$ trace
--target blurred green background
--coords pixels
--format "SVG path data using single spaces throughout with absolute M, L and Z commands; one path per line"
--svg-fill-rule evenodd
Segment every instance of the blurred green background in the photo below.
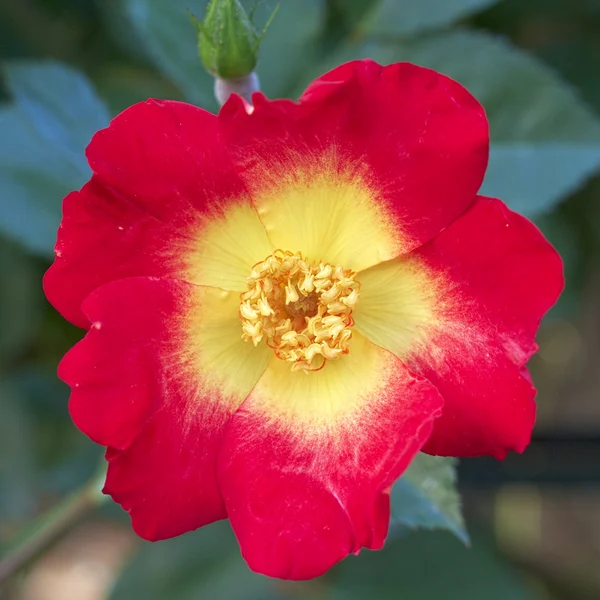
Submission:
M 394 526 L 385 550 L 349 558 L 318 581 L 294 584 L 275 582 L 248 572 L 226 522 L 158 545 L 141 542 L 130 530 L 127 516 L 108 504 L 69 532 L 61 541 L 0 588 L 0 598 L 14 600 L 153 600 L 230 599 L 248 600 L 315 599 L 586 600 L 600 597 L 600 177 L 600 0 L 281 0 L 279 11 L 263 43 L 258 70 L 264 92 L 271 97 L 297 97 L 313 77 L 346 60 L 366 56 L 381 62 L 410 61 L 447 73 L 468 87 L 485 106 L 491 123 L 492 153 L 483 193 L 499 197 L 534 220 L 564 256 L 567 290 L 545 321 L 539 336 L 541 349 L 531 366 L 539 390 L 536 441 L 526 453 L 500 466 L 478 458 L 461 464 L 459 478 L 471 548 L 455 538 L 465 537 L 453 484 L 453 464 L 421 460 L 394 490 Z M 71 425 L 67 410 L 68 389 L 55 378 L 56 363 L 82 333 L 64 322 L 45 301 L 40 278 L 51 261 L 62 197 L 90 177 L 83 151 L 92 134 L 128 105 L 152 97 L 186 100 L 216 111 L 211 79 L 201 68 L 187 11 L 203 16 L 204 0 L 0 0 L 0 547 L 46 509 L 83 484 L 95 470 L 102 453 Z M 260 0 L 256 15 L 257 24 L 265 22 L 275 2 Z

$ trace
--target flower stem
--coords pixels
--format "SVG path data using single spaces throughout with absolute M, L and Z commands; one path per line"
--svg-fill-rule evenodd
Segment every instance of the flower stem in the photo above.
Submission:
M 232 93 L 236 93 L 242 96 L 250 105 L 252 100 L 252 94 L 260 89 L 260 85 L 258 77 L 254 71 L 246 76 L 234 79 L 223 79 L 219 77 L 215 78 L 214 90 L 215 96 L 221 107 L 224 104 Z
M 18 571 L 30 563 L 77 525 L 83 518 L 91 513 L 103 503 L 108 496 L 102 495 L 102 486 L 105 478 L 106 470 L 105 465 L 85 484 L 81 488 L 65 498 L 56 505 L 41 515 L 14 538 L 3 550 L 0 560 L 0 584 L 6 580 Z

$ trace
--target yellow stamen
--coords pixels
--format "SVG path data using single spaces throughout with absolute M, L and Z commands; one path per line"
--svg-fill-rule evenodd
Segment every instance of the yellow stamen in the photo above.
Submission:
M 355 273 L 338 265 L 323 263 L 310 264 L 298 253 L 276 250 L 273 254 L 254 266 L 248 279 L 248 290 L 241 294 L 239 315 L 242 322 L 242 338 L 246 341 L 252 341 L 256 347 L 263 339 L 272 348 L 278 358 L 292 363 L 292 370 L 315 371 L 323 368 L 327 360 L 334 360 L 348 353 L 354 323 L 352 312 L 359 298 L 359 283 L 354 280 Z

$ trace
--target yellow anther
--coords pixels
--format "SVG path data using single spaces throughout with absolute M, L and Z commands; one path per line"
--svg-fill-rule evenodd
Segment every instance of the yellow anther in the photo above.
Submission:
M 339 323 L 331 327 L 330 328 L 328 333 L 333 340 L 336 340 L 340 334 L 344 331 L 346 325 L 342 322 Z
M 255 323 L 244 323 L 242 328 L 244 333 L 243 337 L 247 337 L 247 338 L 252 340 L 255 346 L 264 338 L 261 332 L 262 328 L 262 324 L 260 321 Z
M 291 330 L 282 335 L 281 338 L 282 342 L 290 346 L 295 347 L 299 345 L 297 340 L 298 334 L 295 330 Z
M 240 314 L 242 318 L 247 320 L 252 321 L 256 320 L 258 316 L 258 312 L 251 307 L 248 300 L 245 302 L 241 303 L 240 308 Z
M 263 280 L 262 285 L 262 290 L 265 294 L 269 294 L 272 292 L 273 288 L 273 282 L 271 278 L 267 277 Z
M 329 315 L 322 318 L 322 322 L 324 326 L 329 327 L 333 325 L 335 325 L 341 322 L 342 322 L 342 318 L 340 316 L 334 315 Z
M 317 354 L 321 354 L 321 345 L 316 343 L 312 343 L 305 351 L 305 358 L 309 365 L 312 360 Z
M 259 313 L 263 316 L 267 317 L 275 314 L 274 311 L 269 304 L 267 297 L 262 296 L 257 302 L 256 306 Z
M 341 294 L 342 290 L 335 283 L 331 288 L 321 293 L 321 299 L 325 302 L 329 303 L 335 300 Z
M 345 314 L 348 310 L 352 310 L 353 307 L 349 307 L 344 304 L 340 301 L 333 301 L 328 307 L 328 312 L 331 314 Z
M 254 266 L 248 279 L 248 290 L 241 295 L 239 312 L 242 323 L 242 339 L 253 342 L 255 346 L 264 339 L 279 358 L 292 363 L 292 370 L 315 371 L 324 367 L 327 360 L 334 360 L 347 353 L 354 323 L 352 312 L 359 298 L 359 284 L 354 279 L 355 273 L 339 265 L 335 266 L 327 263 L 309 263 L 299 254 L 278 250 L 263 261 Z
M 339 348 L 333 348 L 324 343 L 322 343 L 320 348 L 321 352 L 325 359 L 332 360 L 339 357 L 343 350 Z
M 340 302 L 348 307 L 353 308 L 356 304 L 358 300 L 359 295 L 357 290 L 352 290 L 352 292 L 347 296 L 341 299 Z
M 306 348 L 311 344 L 311 340 L 306 334 L 302 333 L 297 335 L 296 340 L 301 347 Z
M 338 280 L 341 280 L 345 278 L 345 274 L 343 268 L 339 265 L 337 265 L 334 270 L 333 277 Z
M 315 278 L 314 282 L 314 286 L 317 291 L 321 292 L 324 290 L 328 289 L 332 284 L 331 280 L 327 279 L 323 279 Z
M 287 332 L 291 331 L 291 323 L 289 319 L 285 321 L 281 321 L 275 328 L 276 333 L 277 333 L 283 336 Z
M 314 277 L 311 273 L 307 273 L 299 287 L 300 291 L 308 294 L 315 290 L 314 281 Z
M 285 305 L 295 302 L 299 300 L 299 295 L 295 288 L 293 284 L 289 283 L 285 286 Z
M 319 271 L 316 275 L 317 280 L 318 279 L 331 279 L 331 276 L 333 272 L 333 269 L 331 265 L 327 264 L 321 264 L 320 267 L 321 267 Z

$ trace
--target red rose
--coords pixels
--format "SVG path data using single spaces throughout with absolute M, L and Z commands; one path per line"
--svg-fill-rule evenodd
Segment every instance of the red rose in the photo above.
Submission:
M 94 136 L 86 154 L 93 172 L 91 181 L 65 199 L 54 264 L 44 278 L 47 297 L 68 320 L 90 331 L 63 359 L 58 373 L 72 388 L 70 412 L 78 428 L 107 449 L 108 471 L 105 490 L 131 514 L 134 530 L 150 541 L 171 537 L 228 517 L 251 569 L 273 576 L 296 579 L 318 576 L 349 553 L 382 547 L 389 522 L 389 489 L 419 450 L 444 456 L 505 455 L 510 450 L 523 451 L 529 441 L 535 417 L 534 390 L 524 364 L 536 350 L 534 336 L 542 316 L 556 300 L 563 286 L 561 259 L 534 225 L 496 200 L 477 196 L 488 159 L 488 126 L 482 106 L 459 84 L 432 71 L 404 63 L 383 67 L 368 60 L 345 64 L 316 80 L 297 103 L 255 95 L 253 109 L 233 96 L 217 116 L 185 103 L 150 101 L 130 107 Z

